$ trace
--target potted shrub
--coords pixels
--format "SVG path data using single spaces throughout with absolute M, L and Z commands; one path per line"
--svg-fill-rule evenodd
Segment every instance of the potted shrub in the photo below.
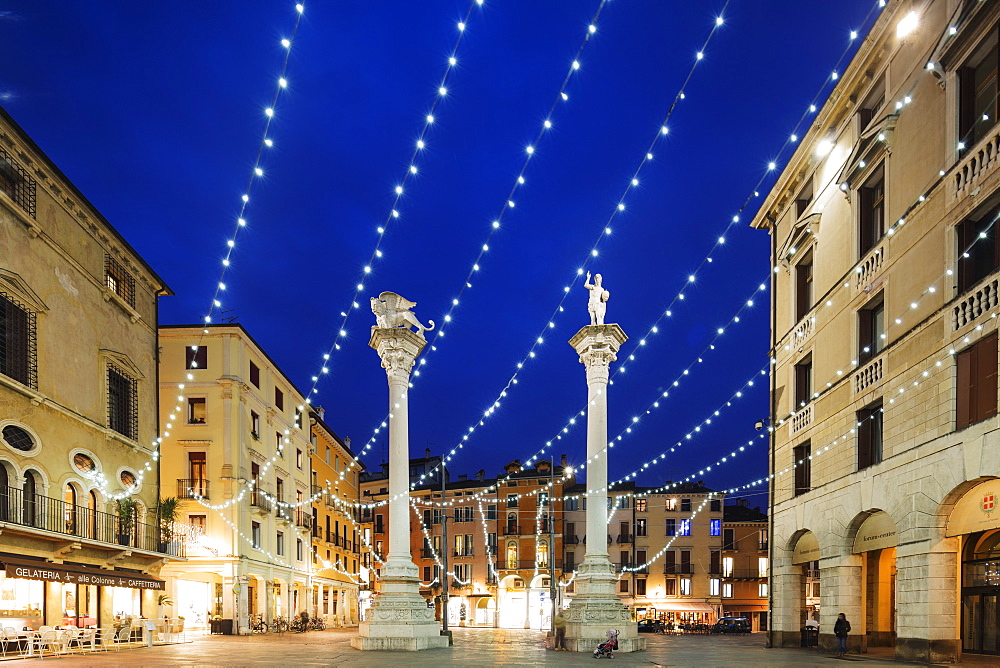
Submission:
M 172 606 L 173 602 L 169 595 L 165 594 L 158 594 L 157 601 L 158 611 L 162 612 L 162 606 Z M 164 615 L 160 614 L 161 619 Z
M 130 546 L 135 526 L 137 509 L 137 504 L 131 497 L 126 497 L 115 501 L 118 518 L 118 532 L 117 537 L 119 545 Z
M 174 539 L 174 527 L 178 512 L 179 500 L 175 497 L 168 497 L 160 500 L 158 508 L 158 518 L 160 535 L 159 550 L 161 553 L 170 554 L 176 556 L 179 554 L 178 544 Z

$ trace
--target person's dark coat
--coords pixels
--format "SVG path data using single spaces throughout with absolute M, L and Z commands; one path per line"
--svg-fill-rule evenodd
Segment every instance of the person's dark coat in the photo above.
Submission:
M 834 633 L 836 637 L 846 637 L 851 630 L 851 626 L 849 622 L 845 619 L 838 619 L 834 626 Z

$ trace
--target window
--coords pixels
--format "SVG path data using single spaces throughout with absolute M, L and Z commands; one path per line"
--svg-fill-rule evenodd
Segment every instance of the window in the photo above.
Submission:
M 858 360 L 861 365 L 872 359 L 880 353 L 885 346 L 886 339 L 885 328 L 884 301 L 882 292 L 870 301 L 858 312 L 859 340 Z
M 710 519 L 710 536 L 720 536 L 721 534 L 722 526 L 721 528 L 722 520 L 720 519 Z
M 638 579 L 636 582 L 635 594 L 638 596 L 646 596 L 646 579 Z
M 108 398 L 108 424 L 109 428 L 130 439 L 137 440 L 138 434 L 137 396 L 137 384 L 135 380 L 110 363 L 107 370 Z
M 691 519 L 682 519 L 680 522 L 680 530 L 679 535 L 684 536 L 691 536 Z
M 507 569 L 516 569 L 518 565 L 518 547 L 516 541 L 511 541 L 507 543 L 506 553 L 506 562 Z
M 423 581 L 427 583 L 431 582 L 431 567 L 426 565 L 423 569 Z
M 677 500 L 678 499 L 674 498 L 665 499 L 664 509 L 668 511 L 675 511 L 677 508 Z
M 380 514 L 376 514 L 374 517 L 374 529 L 376 534 L 385 533 L 384 528 L 384 515 Z
M 619 593 L 629 593 L 629 580 L 624 578 L 619 581 Z
M 251 383 L 260 390 L 260 369 L 253 361 L 249 361 L 249 378 Z
M 325 448 L 325 462 L 328 466 L 330 463 L 331 455 L 331 451 L 328 445 Z M 336 470 L 339 470 L 339 466 L 338 469 Z
M 882 238 L 885 232 L 885 197 L 884 166 L 879 166 L 860 189 L 859 194 L 859 257 L 866 255 Z
M 797 496 L 811 491 L 811 443 L 807 441 L 793 448 L 793 457 L 795 465 L 794 484 L 794 495 Z
M 0 190 L 10 197 L 13 201 L 32 217 L 36 218 L 36 182 L 23 167 L 4 150 L 0 148 Z
M 254 548 L 260 549 L 260 535 L 261 527 L 259 522 L 254 521 L 251 525 L 251 543 Z
M 201 345 L 194 345 L 186 347 L 186 369 L 203 369 L 207 368 L 207 346 Z
M 200 514 L 198 515 L 188 515 L 188 523 L 193 526 L 198 527 L 204 532 L 207 527 L 207 515 Z
M 129 490 L 133 489 L 137 484 L 137 477 L 133 472 L 127 470 L 120 472 L 119 479 L 124 489 Z
M 135 278 L 116 260 L 106 253 L 105 258 L 105 284 L 109 290 L 117 295 L 131 307 L 135 308 Z
M 303 454 L 301 449 L 296 449 L 296 467 L 301 470 L 303 467 Z
M 869 94 L 867 98 L 860 106 L 858 114 L 860 122 L 859 130 L 863 131 L 875 120 L 880 118 L 880 114 L 885 104 L 885 76 L 880 76 L 878 82 Z
M 666 578 L 664 584 L 664 591 L 666 596 L 676 596 L 676 580 L 673 578 Z
M 813 183 L 811 177 L 795 199 L 795 213 L 796 219 L 801 218 L 808 212 L 813 199 Z
M 537 545 L 536 556 L 536 565 L 540 568 L 548 568 L 548 543 L 545 541 L 539 541 Z
M 872 465 L 880 463 L 883 455 L 882 448 L 882 428 L 883 424 L 882 401 L 878 401 L 857 412 L 856 416 L 858 440 L 858 470 L 862 470 Z
M 284 406 L 283 393 L 280 389 L 276 387 L 274 391 L 274 402 L 275 406 L 279 411 L 284 410 Z
M 812 307 L 814 298 L 813 291 L 813 262 L 811 250 L 795 267 L 795 277 L 796 283 L 795 300 L 796 310 L 795 308 L 796 321 L 800 320 L 805 317 Z
M 768 557 L 758 557 L 758 577 L 768 577 Z
M 487 520 L 495 520 L 497 517 L 497 507 L 494 503 L 487 506 L 486 517 Z
M 206 398 L 188 398 L 188 424 L 205 424 L 206 420 Z
M 75 468 L 84 473 L 89 473 L 95 471 L 97 467 L 93 459 L 88 455 L 81 453 L 76 453 L 73 458 L 73 463 Z M 5 438 L 8 430 L 12 428 L 7 426 L 4 430 Z
M 518 495 L 514 494 L 508 494 L 507 499 L 507 508 L 518 508 Z
M 993 208 L 982 214 L 971 217 L 956 226 L 958 265 L 958 282 L 959 292 L 963 293 L 973 288 L 981 281 L 1000 267 L 1000 244 L 996 244 L 996 222 L 1000 212 L 1000 208 Z
M 692 573 L 691 564 L 691 550 L 680 550 L 680 565 L 681 573 L 689 574 Z
M 6 293 L 0 291 L 0 373 L 32 388 L 37 388 L 36 367 L 36 314 Z M 0 150 L 0 165 L 2 165 L 2 150 Z M 2 181 L 2 172 L 0 172 L 0 181 Z
M 969 425 L 997 414 L 997 399 L 998 336 L 995 332 L 957 354 L 957 385 L 956 389 L 957 401 L 956 429 L 961 429 Z
M 722 583 L 722 598 L 733 598 L 733 583 Z
M 812 364 L 811 355 L 803 361 L 794 366 L 795 380 L 795 403 L 794 410 L 797 410 L 810 402 L 812 398 Z
M 736 541 L 735 540 L 734 529 L 728 528 L 723 530 L 723 550 L 733 550 L 737 549 Z
M 301 538 L 296 539 L 296 559 L 299 561 L 303 561 L 303 542 Z M 378 553 L 381 554 L 381 541 L 379 541 L 378 549 Z
M 680 581 L 680 596 L 691 596 L 691 578 L 681 578 Z
M 676 535 L 676 519 L 670 518 L 666 520 L 666 536 L 672 536 Z
M 1000 111 L 998 81 L 998 47 L 997 29 L 995 28 L 968 60 L 964 66 L 959 69 L 959 141 L 964 142 L 967 147 L 972 147 L 985 137 L 988 131 L 996 125 Z
M 647 512 L 647 499 L 643 498 L 635 498 L 635 508 L 636 512 Z
M 549 494 L 546 492 L 539 492 L 539 505 L 544 506 L 548 506 L 550 501 L 549 500 Z
M 3 439 L 9 447 L 22 452 L 30 452 L 35 448 L 35 444 L 30 434 L 25 430 L 14 425 L 8 425 L 3 428 L 2 433 Z
M 722 504 L 721 500 L 717 499 L 712 499 L 710 502 L 710 512 L 722 512 Z
M 637 519 L 635 526 L 635 536 L 647 536 L 647 520 L 643 518 L 644 519 Z
M 685 498 L 681 500 L 681 512 L 689 512 L 691 509 L 691 498 Z
M 766 598 L 768 595 L 768 583 L 758 583 L 758 598 Z
M 721 580 L 717 578 L 710 578 L 709 596 L 719 596 L 721 588 Z
M 251 435 L 255 440 L 259 440 L 260 436 L 260 416 L 255 412 L 251 410 L 250 415 Z
M 721 552 L 717 550 L 711 550 L 710 554 L 709 573 L 713 575 L 717 575 L 721 574 Z

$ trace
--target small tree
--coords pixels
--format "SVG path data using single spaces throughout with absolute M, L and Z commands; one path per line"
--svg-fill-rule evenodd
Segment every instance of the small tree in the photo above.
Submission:
M 118 527 L 119 543 L 125 545 L 130 544 L 129 540 L 133 534 L 136 520 L 137 510 L 137 502 L 129 496 L 115 501 L 118 518 Z
M 161 538 L 162 542 L 168 542 L 172 541 L 174 532 L 174 526 L 178 512 L 179 500 L 175 497 L 167 497 L 159 501 L 158 515 Z

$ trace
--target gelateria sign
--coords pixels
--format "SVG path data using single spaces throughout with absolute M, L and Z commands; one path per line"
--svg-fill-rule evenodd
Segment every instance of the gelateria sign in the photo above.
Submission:
M 979 484 L 961 497 L 952 511 L 946 527 L 946 536 L 951 537 L 1000 527 L 1000 508 L 998 504 L 1000 500 L 1000 480 L 991 480 Z
M 164 590 L 166 585 L 163 580 L 142 575 L 97 569 L 91 569 L 81 566 L 66 567 L 62 565 L 49 564 L 42 562 L 35 564 L 28 562 L 16 562 L 4 560 L 6 577 L 24 579 L 39 580 L 71 584 L 105 586 L 137 588 Z
M 855 538 L 852 553 L 857 554 L 877 550 L 895 547 L 898 545 L 898 534 L 895 522 L 887 513 L 880 511 L 867 517 L 859 528 Z

